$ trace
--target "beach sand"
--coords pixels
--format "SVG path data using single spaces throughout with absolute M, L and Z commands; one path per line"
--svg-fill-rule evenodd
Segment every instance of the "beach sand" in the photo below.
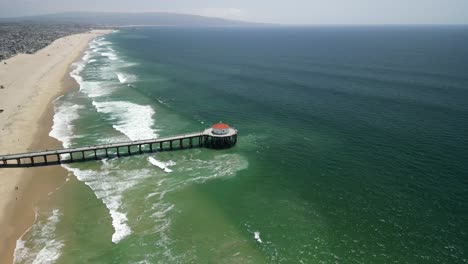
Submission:
M 18 153 L 33 150 L 58 148 L 62 145 L 56 140 L 48 136 L 52 125 L 54 112 L 53 101 L 68 90 L 78 86 L 69 75 L 71 64 L 79 59 L 91 40 L 97 36 L 109 33 L 112 31 L 100 30 L 73 35 L 56 40 L 48 46 L 32 55 L 20 54 L 0 63 L 0 83 L 4 88 L 0 90 L 0 154 Z M 38 201 L 47 199 L 48 193 L 52 192 L 65 181 L 68 171 L 58 166 L 51 167 L 16 169 L 6 168 L 0 170 L 0 263 L 11 263 L 17 239 L 32 225 L 35 216 L 34 208 Z

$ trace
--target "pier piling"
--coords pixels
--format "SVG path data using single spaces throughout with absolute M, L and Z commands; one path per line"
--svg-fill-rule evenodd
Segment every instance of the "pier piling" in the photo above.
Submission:
M 203 147 L 219 149 L 233 147 L 237 142 L 237 130 L 232 128 L 224 129 L 225 133 L 218 134 L 215 127 L 198 132 L 169 137 L 163 138 L 133 141 L 90 146 L 64 149 L 50 150 L 25 153 L 18 154 L 0 155 L 0 168 L 11 167 L 25 167 L 53 165 L 83 161 L 87 161 L 86 153 L 89 153 L 90 159 L 99 160 L 103 154 L 102 151 L 98 153 L 99 150 L 104 150 L 104 157 L 109 158 L 111 153 L 109 153 L 109 149 L 115 149 L 115 156 L 120 157 L 121 155 L 120 148 L 127 148 L 128 155 L 137 154 L 137 152 L 132 153 L 131 147 L 138 147 L 138 153 L 143 155 L 145 146 L 149 146 L 149 153 L 154 152 L 153 144 L 160 144 L 156 151 L 164 151 L 164 143 L 169 143 L 169 150 L 180 149 L 184 149 L 184 140 L 188 139 L 188 148 L 194 148 L 194 139 L 198 141 L 198 147 Z M 77 157 L 72 154 L 77 153 L 81 153 L 81 157 Z M 179 147 L 173 145 L 174 141 L 179 143 Z M 37 160 L 36 157 L 42 157 L 43 161 Z M 56 157 L 56 160 L 53 158 L 49 160 L 50 156 Z

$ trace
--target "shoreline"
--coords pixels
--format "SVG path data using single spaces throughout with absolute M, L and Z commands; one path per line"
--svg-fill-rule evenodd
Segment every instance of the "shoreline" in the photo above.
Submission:
M 82 58 L 84 52 L 88 47 L 90 41 L 97 37 L 112 32 L 111 30 L 99 30 L 69 36 L 56 40 L 48 46 L 32 55 L 20 54 L 6 60 L 0 67 L 0 84 L 4 85 L 5 89 L 0 90 L 0 108 L 5 110 L 0 115 L 0 142 L 2 154 L 38 149 L 56 148 L 61 146 L 61 142 L 49 136 L 53 122 L 54 112 L 54 100 L 71 89 L 75 89 L 78 85 L 70 75 L 71 65 Z M 0 263 L 12 263 L 16 242 L 28 229 L 34 223 L 35 215 L 34 208 L 39 202 L 47 199 L 49 193 L 55 190 L 65 182 L 68 172 L 60 166 L 53 167 L 9 169 L 0 169 L 0 223 L 2 230 L 0 237 Z

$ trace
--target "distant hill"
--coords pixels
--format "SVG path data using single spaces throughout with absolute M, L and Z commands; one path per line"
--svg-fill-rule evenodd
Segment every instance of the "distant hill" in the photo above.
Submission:
M 117 13 L 95 12 L 66 12 L 64 13 L 21 17 L 9 18 L 0 18 L 0 22 L 26 22 L 49 23 L 72 23 L 109 26 L 142 25 L 168 25 L 181 26 L 185 25 L 196 26 L 225 26 L 248 25 L 259 25 L 259 24 L 240 21 L 230 20 L 219 18 L 208 17 L 193 15 L 158 12 L 150 13 Z

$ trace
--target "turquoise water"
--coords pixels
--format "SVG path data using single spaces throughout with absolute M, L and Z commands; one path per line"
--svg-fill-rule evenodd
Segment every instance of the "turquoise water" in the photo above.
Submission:
M 72 74 L 81 87 L 58 99 L 52 135 L 62 141 L 65 147 L 167 136 L 201 130 L 219 121 L 225 121 L 240 130 L 238 145 L 228 150 L 196 149 L 152 154 L 69 165 L 68 181 L 50 196 L 51 203 L 37 205 L 37 221 L 18 243 L 15 254 L 17 263 L 37 261 L 64 263 L 268 263 L 468 263 L 468 183 L 466 175 L 468 115 L 468 47 L 467 27 L 257 28 L 189 28 L 158 27 L 122 31 L 94 40 L 82 61 L 77 63 Z M 153 157 L 173 171 L 168 173 L 147 161 Z

